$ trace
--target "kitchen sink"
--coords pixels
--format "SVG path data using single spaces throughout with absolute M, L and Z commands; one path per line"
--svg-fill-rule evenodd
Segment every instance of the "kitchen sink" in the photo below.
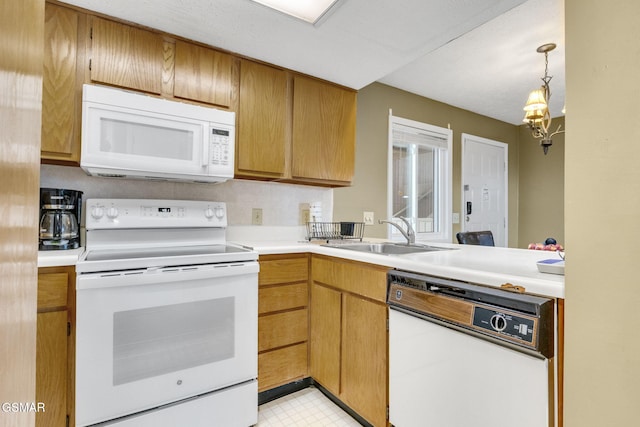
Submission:
M 430 252 L 435 251 L 448 250 L 448 248 L 443 248 L 419 244 L 407 244 L 388 242 L 381 243 L 366 243 L 344 244 L 327 244 L 323 246 L 341 249 L 370 253 L 389 255 L 402 255 L 416 253 Z

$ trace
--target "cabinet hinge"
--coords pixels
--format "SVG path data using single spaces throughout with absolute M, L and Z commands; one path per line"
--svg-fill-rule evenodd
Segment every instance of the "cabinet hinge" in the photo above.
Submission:
M 386 420 L 389 421 L 389 406 L 387 406 L 386 409 Z
M 91 72 L 92 68 L 92 59 L 89 59 L 89 69 Z
M 92 40 L 93 33 L 93 29 L 91 26 L 90 31 L 90 39 Z
M 389 318 L 387 318 L 386 321 L 386 330 L 389 331 Z
M 71 324 L 69 321 L 67 324 L 67 336 L 70 336 L 71 334 Z
M 69 415 L 66 415 L 66 427 L 69 427 L 70 423 L 70 419 Z

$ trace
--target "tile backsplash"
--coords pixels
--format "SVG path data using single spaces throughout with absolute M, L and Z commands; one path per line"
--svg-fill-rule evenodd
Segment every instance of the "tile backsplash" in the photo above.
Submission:
M 229 226 L 243 226 L 252 224 L 252 208 L 262 208 L 262 227 L 299 227 L 301 223 L 300 205 L 321 201 L 323 220 L 331 221 L 333 209 L 333 190 L 328 188 L 246 180 L 232 180 L 218 184 L 183 183 L 164 181 L 153 181 L 94 177 L 86 175 L 80 167 L 41 165 L 40 187 L 61 188 L 83 191 L 85 198 L 135 198 L 189 200 L 207 200 L 227 202 Z

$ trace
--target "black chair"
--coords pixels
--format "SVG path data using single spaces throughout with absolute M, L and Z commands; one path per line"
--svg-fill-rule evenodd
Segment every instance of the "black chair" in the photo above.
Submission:
M 495 246 L 493 236 L 491 231 L 473 231 L 469 232 L 459 232 L 455 235 L 459 244 L 481 245 L 484 246 Z

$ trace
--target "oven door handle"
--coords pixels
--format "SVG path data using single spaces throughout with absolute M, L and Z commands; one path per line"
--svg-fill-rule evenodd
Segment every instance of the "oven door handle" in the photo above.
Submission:
M 182 282 L 186 282 L 191 280 L 212 279 L 243 275 L 257 275 L 259 271 L 259 264 L 255 261 L 230 263 L 190 266 L 166 267 L 153 267 L 145 269 L 77 274 L 76 290 L 84 290 L 130 286 L 138 286 L 143 285 Z

